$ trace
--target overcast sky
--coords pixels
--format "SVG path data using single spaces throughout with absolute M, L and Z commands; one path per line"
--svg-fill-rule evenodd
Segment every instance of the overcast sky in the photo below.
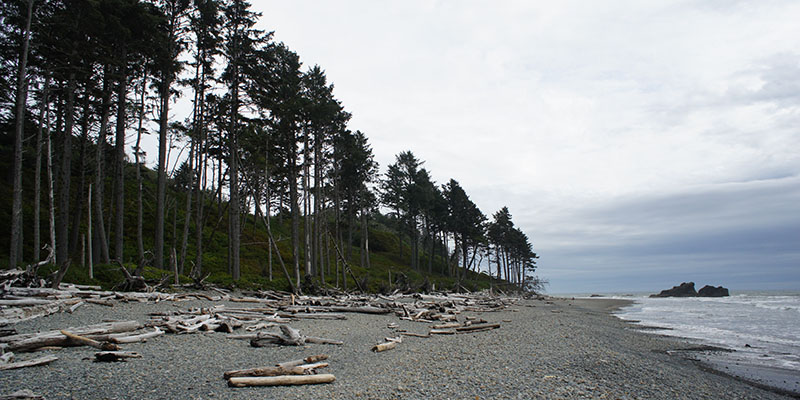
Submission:
M 550 281 L 549 292 L 655 291 L 689 280 L 739 289 L 800 289 L 800 2 L 794 0 L 702 1 L 379 1 L 253 1 L 253 8 L 263 13 L 261 26 L 298 53 L 306 68 L 319 63 L 335 86 L 334 94 L 353 115 L 349 128 L 367 133 L 383 172 L 399 151 L 412 150 L 441 184 L 454 177 L 488 216 L 507 205 L 516 224 L 528 234 L 540 256 L 538 275 Z

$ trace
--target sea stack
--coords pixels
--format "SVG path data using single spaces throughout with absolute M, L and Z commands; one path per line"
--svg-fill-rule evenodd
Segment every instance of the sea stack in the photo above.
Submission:
M 667 290 L 663 290 L 658 294 L 654 294 L 649 297 L 697 297 L 698 294 L 694 286 L 694 282 L 684 282 L 679 285 Z
M 699 297 L 725 297 L 729 296 L 729 290 L 721 286 L 715 287 L 707 285 L 700 289 L 698 293 Z

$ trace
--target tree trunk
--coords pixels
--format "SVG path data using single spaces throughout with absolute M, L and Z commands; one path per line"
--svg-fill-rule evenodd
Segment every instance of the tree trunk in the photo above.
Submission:
M 125 143 L 127 80 L 127 50 L 123 41 L 120 51 L 120 59 L 122 63 L 118 85 L 117 98 L 117 113 L 115 145 L 115 167 L 114 190 L 115 218 L 114 224 L 115 230 L 114 236 L 115 250 L 115 259 L 121 264 L 124 260 L 124 197 Z
M 190 146 L 190 153 L 188 158 L 189 162 L 190 180 L 186 195 L 183 232 L 182 237 L 180 258 L 178 265 L 178 270 L 180 274 L 184 273 L 186 255 L 188 244 L 189 231 L 191 219 L 191 211 L 193 196 L 195 190 L 194 179 L 194 169 L 195 147 L 197 146 L 196 139 L 192 137 L 192 142 Z
M 303 185 L 304 219 L 304 253 L 305 275 L 309 277 L 313 276 L 312 271 L 311 248 L 311 224 L 310 213 L 311 209 L 310 192 L 310 146 L 308 128 L 304 129 L 304 162 Z
M 49 107 L 45 114 L 46 127 L 47 137 L 46 135 L 47 157 L 47 185 L 49 205 L 49 217 L 50 255 L 49 257 L 51 262 L 56 261 L 51 258 L 57 254 L 56 239 L 55 206 L 53 173 L 52 150 L 51 135 L 49 121 Z
M 24 136 L 24 122 L 27 99 L 27 65 L 30 36 L 30 29 L 32 16 L 33 0 L 28 0 L 27 18 L 22 52 L 17 74 L 16 97 L 16 114 L 14 160 L 14 179 L 11 230 L 11 242 L 9 252 L 9 267 L 13 268 L 24 258 L 21 252 L 23 223 L 22 210 L 22 152 Z
M 72 228 L 69 253 L 74 256 L 77 251 L 78 243 L 80 236 L 80 224 L 83 216 L 84 198 L 83 194 L 85 190 L 87 162 L 86 152 L 91 122 L 90 116 L 92 112 L 91 109 L 89 93 L 89 82 L 86 82 L 83 105 L 83 114 L 81 124 L 81 138 L 79 154 L 79 163 L 80 167 L 77 193 L 79 194 L 76 199 L 77 203 L 75 207 L 76 211 L 73 215 Z M 90 202 L 88 208 L 92 206 Z
M 144 265 L 143 224 L 143 208 L 142 199 L 143 185 L 141 175 L 141 165 L 140 156 L 142 153 L 140 145 L 142 136 L 147 82 L 147 76 L 145 72 L 142 82 L 140 101 L 139 116 L 137 131 L 137 136 L 134 154 L 136 166 L 137 194 L 137 262 L 136 275 L 141 275 Z
M 290 193 L 291 221 L 292 249 L 295 277 L 295 279 L 299 285 L 300 279 L 299 248 L 299 215 L 297 177 L 296 166 L 297 156 L 296 152 L 293 148 L 289 157 L 289 171 L 290 169 L 289 177 Z M 290 141 L 294 144 L 294 138 Z
M 269 157 L 269 138 L 268 136 L 265 148 L 265 162 L 264 169 L 265 191 L 265 207 L 264 220 L 269 237 L 272 237 L 271 228 L 271 201 L 270 180 Z M 268 275 L 270 282 L 273 280 L 272 261 L 272 246 L 268 246 Z
M 313 232 L 313 266 L 319 271 L 323 287 L 324 285 L 324 267 L 322 259 L 321 236 L 321 225 L 323 221 L 321 216 L 322 186 L 322 168 L 323 164 L 322 149 L 322 141 L 323 137 L 322 133 L 315 135 L 314 144 L 314 189 Z
M 228 142 L 230 156 L 229 161 L 230 174 L 229 223 L 229 258 L 231 265 L 231 271 L 233 280 L 237 282 L 240 278 L 239 252 L 240 236 L 240 207 L 238 175 L 238 163 L 237 122 L 239 105 L 238 70 L 234 66 L 234 81 L 232 85 L 232 97 L 233 101 Z M 234 65 L 239 60 L 233 60 Z
M 169 105 L 171 78 L 169 73 L 166 71 L 162 77 L 163 81 L 160 88 L 160 96 L 161 98 L 159 124 L 159 150 L 158 167 L 157 188 L 156 211 L 155 229 L 154 238 L 154 266 L 160 269 L 164 269 L 164 240 L 166 193 L 167 140 L 168 130 Z
M 104 158 L 106 143 L 107 127 L 110 110 L 110 99 L 111 93 L 109 87 L 109 73 L 107 65 L 104 72 L 103 95 L 101 109 L 101 118 L 97 141 L 96 156 L 95 179 L 95 217 L 97 241 L 100 262 L 109 263 L 110 260 L 107 235 L 104 224 L 105 219 L 103 211 L 104 191 L 104 185 L 105 181 L 104 177 L 105 165 Z
M 64 130 L 62 134 L 62 143 L 59 194 L 58 223 L 56 230 L 58 243 L 61 243 L 56 254 L 56 264 L 62 264 L 67 262 L 69 248 L 68 244 L 70 200 L 71 168 L 71 140 L 74 121 L 74 93 L 76 89 L 76 81 L 74 72 L 70 72 L 69 76 L 66 96 L 67 96 L 64 113 Z
M 49 110 L 49 103 L 50 80 L 49 73 L 45 70 L 45 82 L 40 107 L 39 126 L 37 130 L 35 171 L 34 208 L 33 259 L 34 263 L 40 261 L 41 236 L 40 229 L 41 222 L 40 220 L 41 198 L 41 174 L 43 143 L 43 139 L 44 129 Z M 45 134 L 50 135 L 49 130 Z

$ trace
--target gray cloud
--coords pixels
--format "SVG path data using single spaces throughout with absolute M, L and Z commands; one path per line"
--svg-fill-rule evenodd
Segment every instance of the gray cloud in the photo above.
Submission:
M 761 284 L 772 282 L 784 288 L 797 287 L 800 283 L 800 213 L 796 207 L 800 202 L 800 177 L 791 177 L 777 180 L 721 185 L 679 193 L 622 200 L 580 210 L 566 220 L 575 221 L 577 225 L 553 236 L 556 240 L 544 244 L 543 258 L 543 274 L 550 275 L 555 290 L 566 291 L 577 282 L 588 289 L 602 282 L 606 290 L 623 290 L 629 287 L 625 282 L 636 280 L 644 291 L 689 280 L 716 279 L 717 283 L 741 289 L 757 288 Z M 573 275 L 580 271 L 583 280 Z
M 321 64 L 336 85 L 335 94 L 354 115 L 350 127 L 367 133 L 380 163 L 385 167 L 398 152 L 409 149 L 426 161 L 436 181 L 458 180 L 487 215 L 508 205 L 517 224 L 528 233 L 542 258 L 540 273 L 551 280 L 554 291 L 642 288 L 661 288 L 695 276 L 698 282 L 729 279 L 742 287 L 799 288 L 797 251 L 800 126 L 800 3 L 792 0 L 593 2 L 574 0 L 551 2 L 439 1 L 376 2 L 367 0 L 330 2 L 261 0 L 253 4 L 264 13 L 263 26 L 299 53 L 306 65 Z

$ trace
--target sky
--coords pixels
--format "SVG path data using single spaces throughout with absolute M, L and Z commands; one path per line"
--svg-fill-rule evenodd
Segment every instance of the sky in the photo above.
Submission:
M 353 116 L 348 127 L 366 133 L 383 172 L 400 151 L 412 150 L 439 184 L 457 180 L 486 215 L 508 205 L 517 226 L 527 233 L 540 257 L 537 275 L 549 281 L 549 293 L 656 291 L 687 281 L 734 289 L 800 289 L 800 2 L 793 0 L 574 1 L 366 0 L 360 1 L 252 0 L 253 8 L 263 14 L 259 25 L 298 53 L 306 69 L 316 64 L 324 69 L 338 99 Z

